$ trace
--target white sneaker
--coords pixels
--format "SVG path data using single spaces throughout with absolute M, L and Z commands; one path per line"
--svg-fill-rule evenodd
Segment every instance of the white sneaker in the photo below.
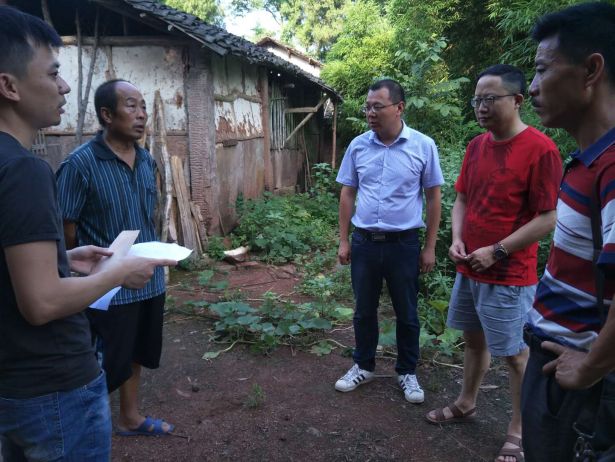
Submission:
M 335 389 L 342 392 L 348 392 L 353 390 L 357 388 L 358 386 L 371 381 L 376 377 L 373 371 L 362 370 L 356 363 L 348 372 L 335 383 Z
M 405 398 L 409 403 L 419 404 L 424 402 L 424 392 L 422 388 L 421 388 L 415 375 L 409 374 L 403 375 L 398 375 L 398 382 L 404 393 Z

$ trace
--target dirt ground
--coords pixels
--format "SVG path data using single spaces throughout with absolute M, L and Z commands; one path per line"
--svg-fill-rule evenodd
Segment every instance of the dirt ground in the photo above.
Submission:
M 496 364 L 489 372 L 479 398 L 478 417 L 475 422 L 442 427 L 428 424 L 422 416 L 434 407 L 445 404 L 454 399 L 460 388 L 460 368 L 440 366 L 426 360 L 421 363 L 417 373 L 426 395 L 425 404 L 413 405 L 405 401 L 396 381 L 392 359 L 379 359 L 377 369 L 378 379 L 347 394 L 334 391 L 334 383 L 352 364 L 351 359 L 342 355 L 341 347 L 322 357 L 283 346 L 268 356 L 253 354 L 246 346 L 238 346 L 211 361 L 201 359 L 204 352 L 218 350 L 224 346 L 209 343 L 213 320 L 188 316 L 171 309 L 166 319 L 161 369 L 144 372 L 141 401 L 143 411 L 150 415 L 163 418 L 176 425 L 176 436 L 158 437 L 113 437 L 113 461 L 225 461 L 229 460 L 280 461 L 492 461 L 502 443 L 510 413 L 506 369 Z M 267 290 L 290 295 L 299 280 L 292 267 L 277 268 L 252 263 L 238 267 L 226 266 L 228 286 L 254 299 Z M 174 277 L 169 289 L 176 306 L 188 299 L 215 299 L 217 295 L 190 287 L 196 275 Z M 353 345 L 353 334 L 351 326 L 330 335 L 346 345 Z M 112 396 L 113 414 L 117 416 L 117 396 Z

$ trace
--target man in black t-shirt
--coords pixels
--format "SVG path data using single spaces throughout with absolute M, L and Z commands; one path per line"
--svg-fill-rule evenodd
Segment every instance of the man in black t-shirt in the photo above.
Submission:
M 0 437 L 4 461 L 42 460 L 108 461 L 110 456 L 111 427 L 105 378 L 98 365 L 92 349 L 88 323 L 82 310 L 112 288 L 120 285 L 131 288 L 143 288 L 157 266 L 175 264 L 174 261 L 127 257 L 110 260 L 105 269 L 85 277 L 70 278 L 70 270 L 86 275 L 102 257 L 112 255 L 108 250 L 92 246 L 82 247 L 66 252 L 61 218 L 58 210 L 54 176 L 50 166 L 29 151 L 38 129 L 59 124 L 69 85 L 59 76 L 57 54 L 61 41 L 55 31 L 42 20 L 6 6 L 0 6 L 0 117 L 0 339 Z

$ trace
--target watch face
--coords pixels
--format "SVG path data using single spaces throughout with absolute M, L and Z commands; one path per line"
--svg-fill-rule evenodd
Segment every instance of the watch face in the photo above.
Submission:
M 502 260 L 500 259 L 506 258 L 507 254 L 505 250 L 501 248 L 497 248 L 494 252 L 494 257 L 498 260 Z

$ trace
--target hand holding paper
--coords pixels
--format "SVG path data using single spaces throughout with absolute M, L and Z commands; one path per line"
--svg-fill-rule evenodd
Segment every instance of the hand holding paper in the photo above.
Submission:
M 122 283 L 122 287 L 137 289 L 142 287 L 148 282 L 157 266 L 174 266 L 177 262 L 189 256 L 192 251 L 176 244 L 167 244 L 159 242 L 149 242 L 132 245 L 137 237 L 139 231 L 123 231 L 109 248 L 113 251 L 113 255 L 103 261 L 93 271 L 105 270 L 122 272 L 126 275 Z M 119 291 L 121 287 L 116 287 L 92 304 L 91 308 L 106 310 L 115 294 Z

